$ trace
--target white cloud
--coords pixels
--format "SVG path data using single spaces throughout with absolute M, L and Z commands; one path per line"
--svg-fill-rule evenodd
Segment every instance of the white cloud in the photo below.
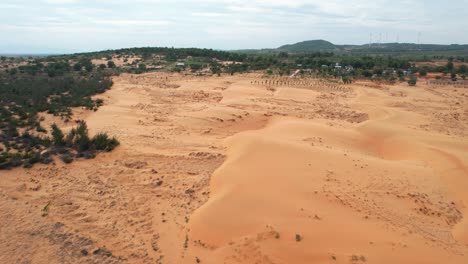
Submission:
M 128 27 L 135 26 L 159 26 L 168 25 L 170 21 L 160 20 L 161 21 L 153 20 L 129 20 L 122 19 L 118 20 L 93 20 L 92 22 L 96 24 L 106 25 L 121 26 L 130 26 Z
M 399 33 L 401 41 L 413 41 L 417 32 L 422 31 L 425 42 L 444 43 L 468 43 L 468 35 L 459 33 L 466 31 L 464 27 L 468 22 L 468 18 L 465 13 L 467 0 L 453 0 L 449 4 L 433 0 L 261 0 L 99 0 L 0 0 L 0 35 L 10 36 L 0 46 L 0 52 L 4 52 L 8 49 L 35 44 L 45 47 L 61 46 L 78 50 L 86 49 L 111 48 L 140 45 L 192 46 L 227 49 L 232 48 L 265 48 L 308 39 L 326 39 L 336 43 L 364 43 L 369 41 L 369 32 L 389 34 L 393 41 Z M 21 12 L 13 12 L 13 8 L 21 9 Z M 94 41 L 82 41 L 87 39 Z
M 198 17 L 221 17 L 229 15 L 230 14 L 223 13 L 207 12 L 194 12 L 190 15 Z
M 79 0 L 44 0 L 45 3 L 50 4 L 57 5 L 70 4 L 74 4 L 79 2 Z

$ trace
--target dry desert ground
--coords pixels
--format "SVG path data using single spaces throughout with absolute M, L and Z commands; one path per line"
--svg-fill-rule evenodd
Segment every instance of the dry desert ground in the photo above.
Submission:
M 0 263 L 283 263 L 374 263 L 379 264 L 410 263 L 468 263 L 468 89 L 453 87 L 430 87 L 420 82 L 416 88 L 406 84 L 388 85 L 365 82 L 343 85 L 316 80 L 287 80 L 268 82 L 258 74 L 228 76 L 200 77 L 166 73 L 148 73 L 140 75 L 124 74 L 115 78 L 113 88 L 101 96 L 106 104 L 95 113 L 76 109 L 74 119 L 85 119 L 92 133 L 106 131 L 120 139 L 121 146 L 92 160 L 78 160 L 67 166 L 58 159 L 53 166 L 38 165 L 28 170 L 22 168 L 0 172 Z M 46 115 L 46 123 L 56 122 L 65 129 L 71 125 Z

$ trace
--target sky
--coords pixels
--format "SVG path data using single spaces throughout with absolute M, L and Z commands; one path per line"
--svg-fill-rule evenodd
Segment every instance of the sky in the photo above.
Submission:
M 417 43 L 419 38 L 421 43 L 448 44 L 468 44 L 468 0 L 441 1 L 437 0 L 278 0 L 135 0 L 128 1 L 119 0 L 0 0 L 0 53 L 67 53 L 93 51 L 131 47 L 163 46 L 168 47 L 192 47 L 222 49 L 274 48 L 283 45 L 306 40 L 323 39 L 336 44 L 361 44 L 370 43 L 372 33 L 372 42 L 404 42 Z

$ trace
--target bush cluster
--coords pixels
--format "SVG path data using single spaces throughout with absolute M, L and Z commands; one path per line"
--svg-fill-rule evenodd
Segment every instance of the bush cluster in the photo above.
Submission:
M 78 125 L 65 135 L 59 127 L 54 123 L 51 127 L 51 137 L 42 137 L 34 136 L 26 132 L 21 135 L 17 132 L 15 128 L 10 129 L 9 134 L 0 133 L 0 141 L 6 146 L 5 150 L 0 149 L 0 169 L 7 169 L 20 166 L 27 168 L 32 167 L 35 163 L 50 164 L 54 155 L 59 155 L 61 160 L 66 163 L 70 163 L 77 158 L 83 158 L 90 159 L 95 157 L 98 152 L 106 152 L 111 151 L 119 145 L 119 141 L 114 137 L 110 138 L 106 133 L 99 133 L 90 139 L 85 121 L 80 121 Z M 16 142 L 11 144 L 8 142 Z
M 91 96 L 104 92 L 111 87 L 112 81 L 103 75 L 81 76 L 69 73 L 71 68 L 67 63 L 59 61 L 43 66 L 41 62 L 20 67 L 20 73 L 13 75 L 0 73 L 0 169 L 6 169 L 21 166 L 28 168 L 37 163 L 49 164 L 52 160 L 50 155 L 55 153 L 52 148 L 66 142 L 55 141 L 60 137 L 64 137 L 63 133 L 56 126 L 52 127 L 52 140 L 48 137 L 46 129 L 41 126 L 41 119 L 37 113 L 44 112 L 62 117 L 65 121 L 69 120 L 72 114 L 71 107 L 84 107 L 95 110 L 104 103 L 102 99 L 92 100 Z M 79 131 L 84 136 L 73 140 L 73 144 L 78 144 L 83 152 L 71 153 L 73 158 L 76 153 L 84 157 L 93 157 L 96 151 L 84 150 L 85 146 L 80 145 L 81 141 L 86 142 L 86 137 L 83 132 L 87 132 L 86 126 L 79 124 L 86 129 Z M 113 142 L 107 145 L 100 138 L 99 149 L 105 144 L 108 149 L 112 149 L 111 145 L 115 146 L 119 143 Z M 65 146 L 60 152 L 70 152 L 74 147 Z M 90 148 L 94 147 L 94 142 L 90 142 Z M 84 62 L 85 66 L 90 64 Z

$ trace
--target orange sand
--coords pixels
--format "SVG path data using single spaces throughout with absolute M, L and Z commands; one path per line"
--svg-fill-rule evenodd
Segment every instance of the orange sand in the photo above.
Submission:
M 421 84 L 413 89 L 405 85 L 381 86 L 362 82 L 349 86 L 320 82 L 310 83 L 290 80 L 289 85 L 268 87 L 257 82 L 265 80 L 256 75 L 216 77 L 195 77 L 158 73 L 138 75 L 123 75 L 114 79 L 115 86 L 103 96 L 107 104 L 94 114 L 76 110 L 77 118 L 85 118 L 92 132 L 106 131 L 119 137 L 122 145 L 112 153 L 106 153 L 91 161 L 79 161 L 67 166 L 58 161 L 51 167 L 37 166 L 30 170 L 18 169 L 0 172 L 0 263 L 351 263 L 468 263 L 468 223 L 465 216 L 468 212 L 468 90 L 453 87 L 433 88 Z M 41 209 L 50 201 L 49 215 L 41 218 Z

